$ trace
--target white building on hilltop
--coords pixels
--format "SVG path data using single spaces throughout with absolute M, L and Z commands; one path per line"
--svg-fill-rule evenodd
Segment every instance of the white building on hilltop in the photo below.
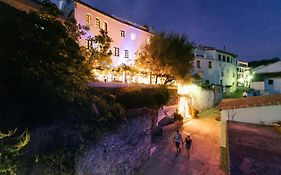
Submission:
M 251 83 L 252 76 L 250 75 L 251 69 L 248 65 L 248 62 L 246 62 L 238 61 L 237 66 L 237 86 L 242 87 L 249 87 L 250 85 L 250 81 Z
M 204 80 L 206 84 L 212 85 L 220 85 L 223 87 L 223 91 L 225 91 L 232 92 L 236 90 L 237 84 L 237 60 L 236 57 L 238 56 L 232 53 L 221 50 L 211 47 L 200 46 L 194 50 L 195 57 L 194 62 L 194 67 L 193 74 L 197 74 Z
M 129 65 L 133 65 L 136 56 L 136 52 L 145 44 L 149 41 L 150 36 L 152 35 L 147 27 L 144 27 L 128 21 L 119 18 L 101 11 L 81 1 L 77 0 L 61 0 L 59 3 L 60 9 L 64 11 L 64 16 L 69 18 L 74 17 L 79 25 L 86 26 L 90 29 L 86 32 L 86 35 L 83 35 L 79 43 L 81 46 L 85 46 L 87 48 L 92 47 L 92 42 L 86 39 L 89 37 L 93 37 L 100 34 L 100 29 L 103 29 L 108 32 L 108 36 L 112 39 L 111 47 L 110 49 L 112 52 L 112 59 L 113 67 L 117 67 L 122 64 Z

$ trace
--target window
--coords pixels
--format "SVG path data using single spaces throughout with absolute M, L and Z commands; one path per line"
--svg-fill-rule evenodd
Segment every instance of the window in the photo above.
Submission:
M 114 47 L 114 56 L 119 56 L 119 48 L 118 47 Z
M 212 61 L 209 61 L 208 64 L 209 69 L 213 68 L 212 67 Z
M 205 80 L 206 84 L 209 85 L 209 80 Z
M 225 56 L 223 56 L 222 59 L 223 61 L 227 61 L 225 59 Z
M 197 68 L 201 68 L 200 61 L 201 60 L 197 60 Z
M 85 47 L 88 49 L 92 49 L 93 47 L 93 41 L 88 39 L 86 39 L 85 42 Z
M 218 54 L 218 60 L 221 61 L 221 56 L 222 55 Z
M 120 31 L 120 35 L 121 37 L 125 37 L 125 31 L 121 30 Z
M 222 80 L 220 80 L 220 85 L 222 85 Z
M 100 28 L 100 21 L 97 17 L 95 20 L 95 26 L 98 28 Z
M 230 57 L 227 57 L 227 62 L 230 62 Z
M 91 16 L 92 15 L 88 14 L 86 16 L 86 26 L 89 27 L 91 26 Z
M 233 77 L 235 77 L 235 73 L 233 73 Z
M 125 58 L 129 58 L 129 51 L 127 50 L 125 50 Z
M 108 27 L 107 23 L 105 21 L 104 23 L 104 30 L 107 31 L 108 30 L 107 26 Z
M 274 84 L 273 80 L 269 79 L 268 82 L 269 85 L 273 85 Z
M 222 78 L 224 75 L 224 71 L 222 69 L 221 76 Z

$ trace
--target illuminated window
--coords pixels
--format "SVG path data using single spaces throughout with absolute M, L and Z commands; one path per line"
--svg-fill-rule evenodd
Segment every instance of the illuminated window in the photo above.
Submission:
M 108 29 L 108 25 L 105 21 L 104 23 L 104 30 L 107 31 Z
M 119 56 L 119 48 L 118 47 L 114 47 L 114 56 Z
M 200 61 L 201 60 L 197 60 L 197 68 L 201 68 Z
M 129 51 L 127 50 L 125 50 L 125 58 L 129 58 Z
M 212 61 L 209 61 L 208 64 L 209 69 L 213 68 L 212 67 Z
M 92 49 L 93 47 L 93 41 L 88 39 L 86 39 L 85 42 L 85 47 L 88 49 Z
M 136 34 L 135 33 L 131 33 L 131 39 L 134 40 L 136 39 Z
M 120 31 L 120 35 L 121 37 L 125 37 L 125 31 L 121 30 Z
M 86 26 L 89 27 L 91 26 L 91 16 L 92 15 L 88 14 L 86 16 Z
M 100 28 L 100 21 L 97 17 L 95 20 L 95 26 L 98 28 Z

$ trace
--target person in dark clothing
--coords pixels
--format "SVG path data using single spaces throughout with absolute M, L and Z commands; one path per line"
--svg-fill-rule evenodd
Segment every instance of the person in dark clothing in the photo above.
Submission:
M 192 147 L 192 140 L 189 135 L 185 138 L 185 145 L 187 152 L 187 156 L 189 160 L 190 157 L 190 150 Z

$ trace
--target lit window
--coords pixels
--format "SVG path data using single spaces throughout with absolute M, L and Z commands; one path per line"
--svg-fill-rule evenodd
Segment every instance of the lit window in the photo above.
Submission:
M 127 50 L 125 50 L 125 58 L 129 58 L 129 51 Z
M 91 26 L 91 16 L 92 15 L 88 14 L 86 16 L 86 26 L 89 27 Z
M 114 56 L 119 56 L 119 48 L 118 47 L 114 47 Z
M 125 31 L 121 30 L 120 31 L 120 35 L 121 37 L 125 37 Z
M 209 61 L 208 64 L 209 69 L 213 68 L 212 67 L 212 61 Z
M 95 26 L 98 28 L 100 28 L 100 21 L 97 17 L 95 20 Z
M 197 60 L 197 68 L 201 68 L 200 61 L 201 60 Z
M 93 47 L 93 41 L 88 39 L 86 39 L 85 42 L 85 47 L 88 49 L 92 49 Z
M 108 30 L 108 26 L 106 22 L 104 22 L 104 30 L 107 31 Z
M 136 39 L 136 34 L 135 33 L 131 33 L 131 39 L 134 40 Z

